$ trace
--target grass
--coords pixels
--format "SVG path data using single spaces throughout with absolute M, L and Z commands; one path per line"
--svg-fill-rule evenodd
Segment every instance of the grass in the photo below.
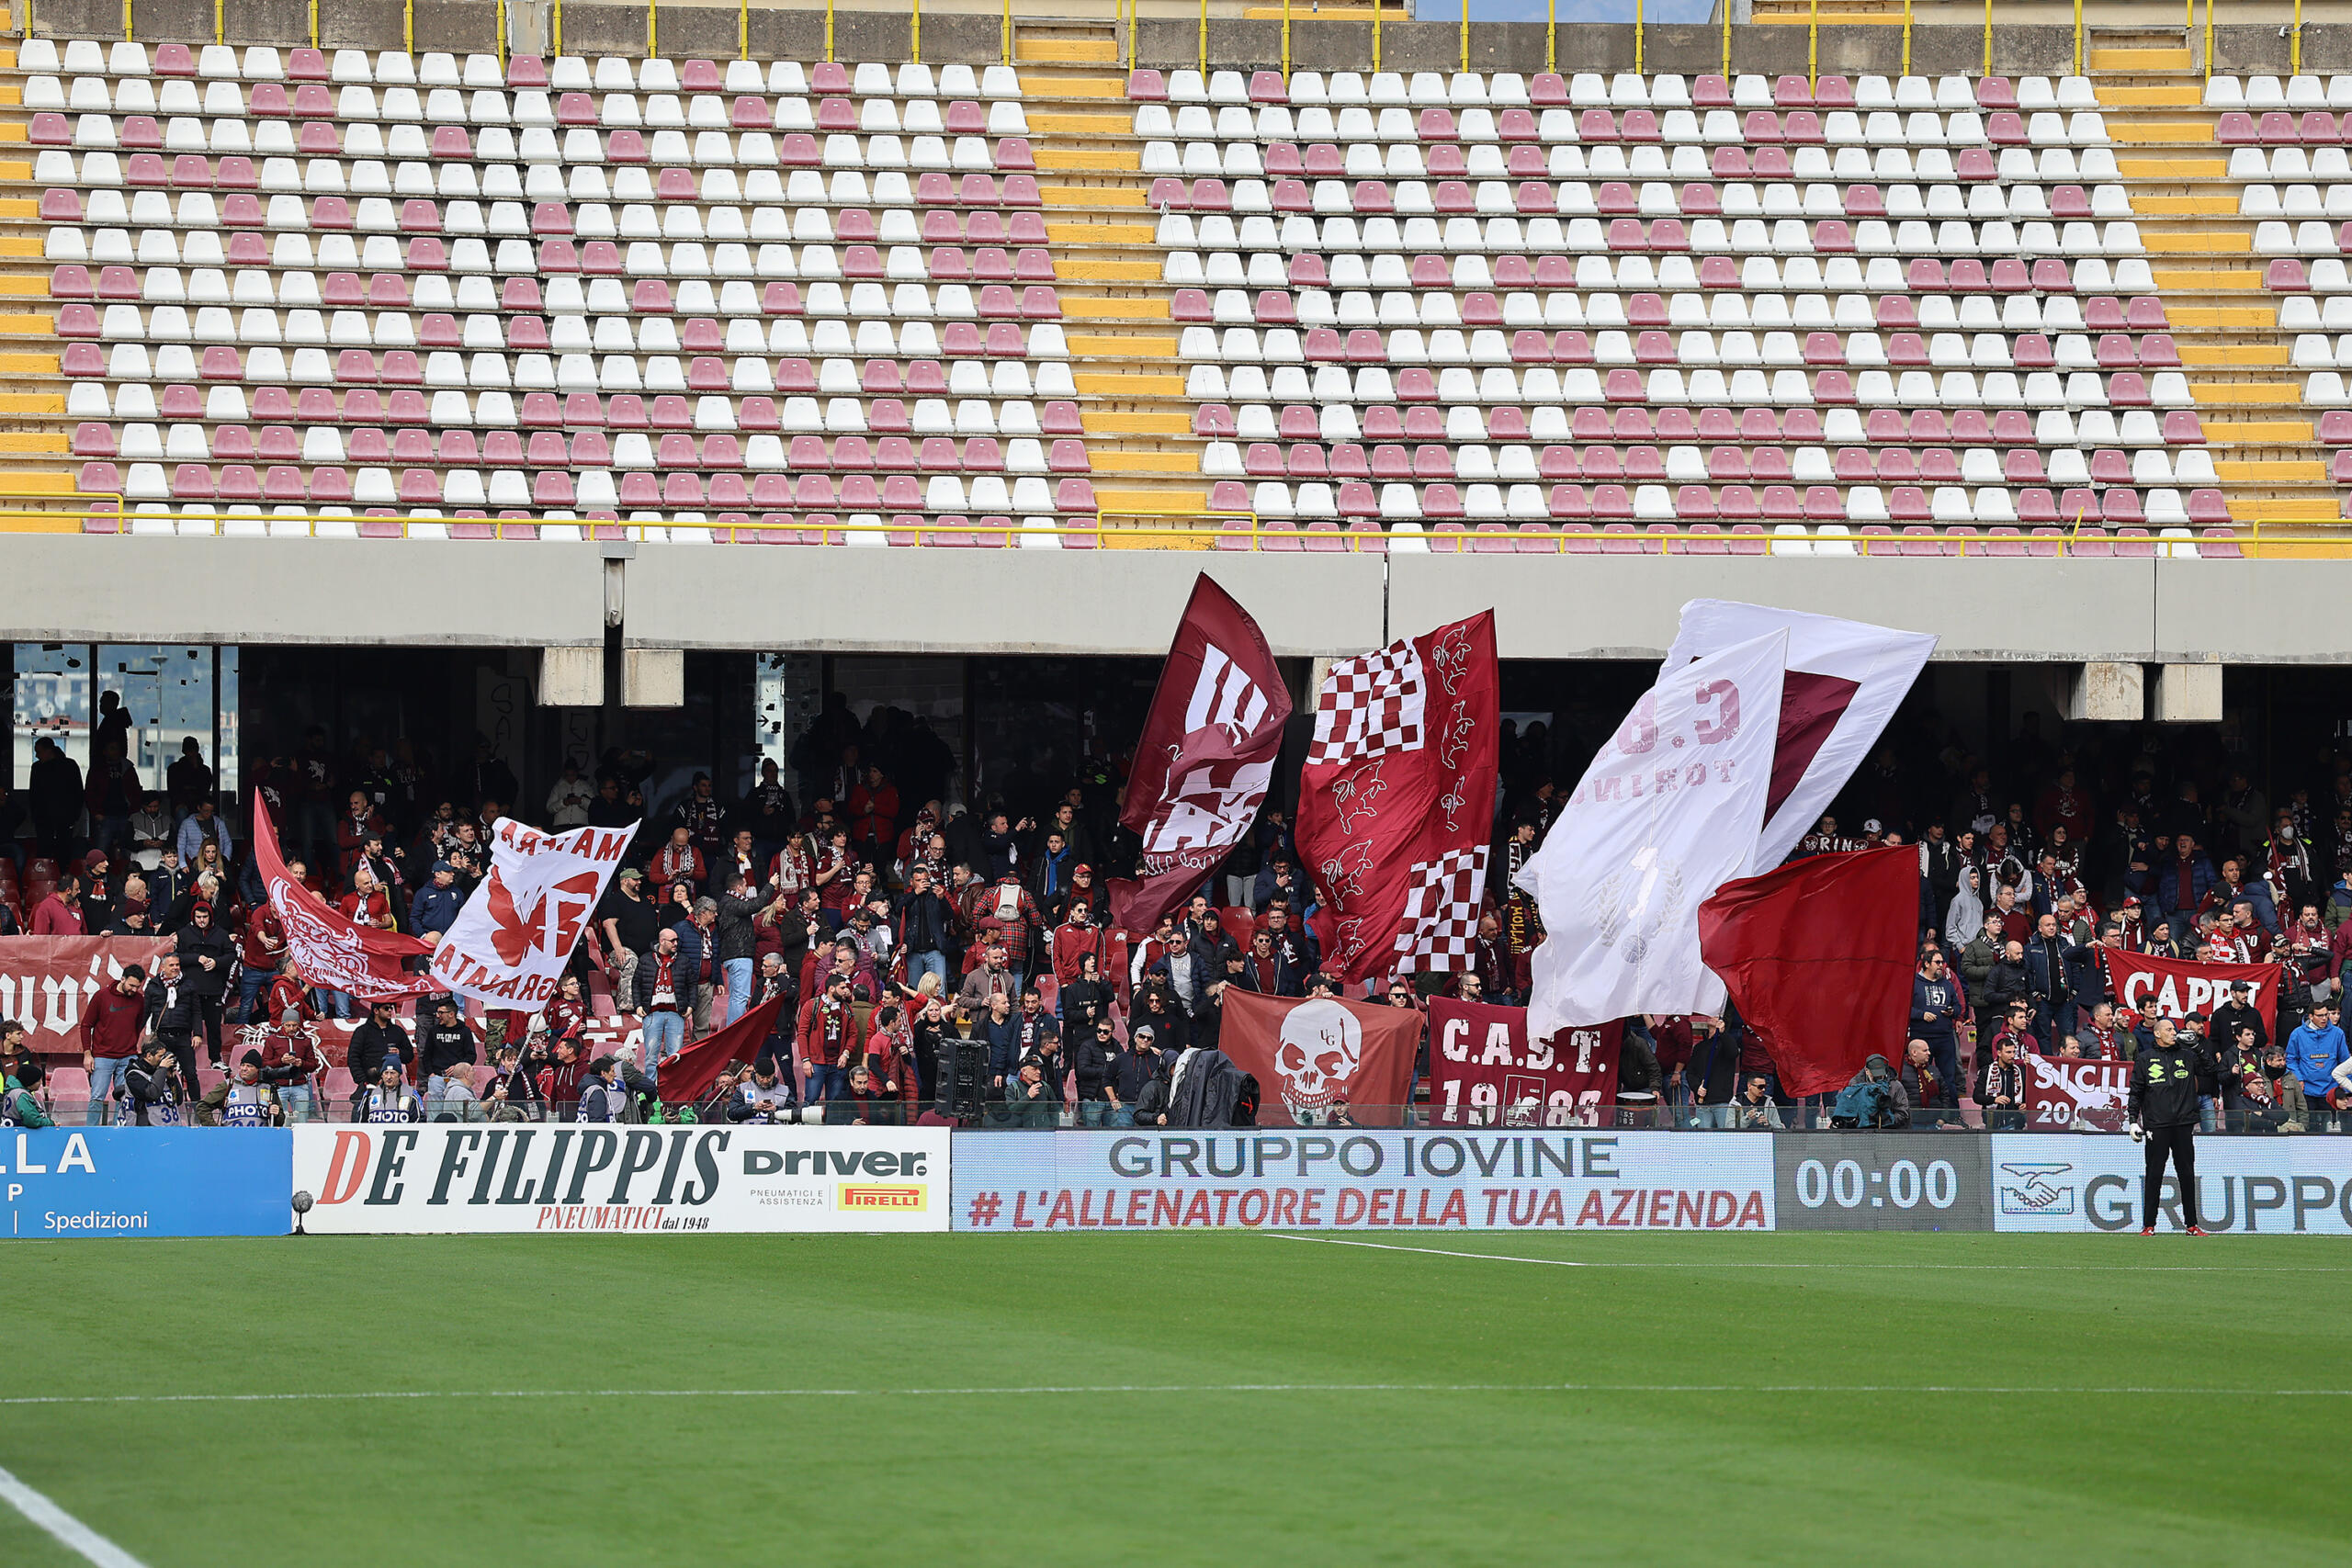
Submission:
M 2312 1238 L 1832 1235 L 1445 1236 L 1430 1247 L 1605 1265 L 1575 1269 L 1223 1233 L 1125 1236 L 432 1237 L 25 1244 L 7 1249 L 0 1322 L 15 1325 L 0 1399 L 91 1396 L 102 1402 L 0 1404 L 0 1464 L 153 1568 L 182 1564 L 811 1562 L 896 1564 L 1724 1562 L 2343 1563 L 2352 1529 L 2325 1480 L 2352 1399 L 2268 1391 L 2352 1387 L 2329 1362 L 2352 1256 Z M 0 1506 L 0 1562 L 29 1568 L 80 1561 Z M 941 1392 L 482 1397 L 480 1391 L 786 1390 Z M 449 1397 L 161 1402 L 108 1396 L 365 1392 Z

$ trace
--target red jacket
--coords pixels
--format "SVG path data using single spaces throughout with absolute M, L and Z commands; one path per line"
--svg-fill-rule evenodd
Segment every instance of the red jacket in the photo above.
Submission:
M 888 1030 L 876 1029 L 868 1035 L 865 1049 L 869 1066 L 876 1072 L 877 1088 L 885 1081 L 895 1084 L 900 1099 L 911 1106 L 919 1098 L 919 1080 L 899 1040 Z
M 796 1036 L 799 1045 L 803 1066 L 840 1066 L 842 1054 L 849 1048 L 854 1031 L 854 1016 L 847 1007 L 830 1018 L 824 1018 L 826 998 L 821 995 L 810 996 L 801 1006 Z
M 246 922 L 240 936 L 242 960 L 248 967 L 274 970 L 287 945 L 281 924 L 273 908 L 265 902 Z
M 700 852 L 690 844 L 682 850 L 674 846 L 665 844 L 653 857 L 648 867 L 648 875 L 657 887 L 665 890 L 672 882 L 684 878 L 699 888 L 705 878 L 704 860 Z
M 36 907 L 29 934 L 36 936 L 77 936 L 86 934 L 80 911 L 65 903 L 60 895 L 52 893 Z
M 92 996 L 84 1009 L 81 1032 L 83 1048 L 96 1057 L 128 1058 L 136 1053 L 145 1010 L 144 992 L 126 996 L 110 985 Z

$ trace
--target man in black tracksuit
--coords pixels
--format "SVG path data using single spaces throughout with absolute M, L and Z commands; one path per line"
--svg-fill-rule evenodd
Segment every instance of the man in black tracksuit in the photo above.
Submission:
M 2128 1100 L 2128 1120 L 2144 1134 L 2143 1235 L 2154 1234 L 2159 1194 L 2167 1152 L 2171 1156 L 2179 1189 L 2182 1221 L 2190 1235 L 2205 1235 L 2198 1222 L 2194 1136 L 2199 1119 L 2198 1078 L 2219 1072 L 2210 1050 L 2201 1044 L 2189 1049 L 2179 1038 L 2170 1019 L 2154 1022 L 2153 1044 L 2142 1047 L 2134 1056 Z

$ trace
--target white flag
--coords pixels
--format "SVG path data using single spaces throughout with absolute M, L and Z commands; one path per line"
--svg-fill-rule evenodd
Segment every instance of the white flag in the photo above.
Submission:
M 1668 653 L 1661 673 L 1674 671 L 1693 660 L 1776 631 L 1786 632 L 1788 642 L 1780 747 L 1772 764 L 1773 788 L 1749 873 L 1762 873 L 1781 864 L 1820 818 L 1868 755 L 1938 643 L 1936 637 L 1827 616 L 1735 602 L 1696 599 L 1684 604 L 1676 640 Z
M 479 998 L 488 1005 L 535 1011 L 555 998 L 559 980 L 639 825 L 619 829 L 584 828 L 549 835 L 503 817 L 491 836 L 493 865 L 435 948 L 430 974 L 451 991 Z
M 1778 727 L 1787 636 L 1775 631 L 1665 673 L 1600 750 L 1516 882 L 1537 900 L 1547 936 L 1532 955 L 1527 1038 L 1640 1013 L 1717 1012 L 1724 987 L 1702 962 L 1695 909 L 1726 880 L 1745 874 L 1763 818 Z

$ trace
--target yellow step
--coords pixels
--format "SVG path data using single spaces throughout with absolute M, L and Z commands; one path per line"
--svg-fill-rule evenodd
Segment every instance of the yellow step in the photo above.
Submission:
M 1145 208 L 1148 203 L 1148 191 L 1126 185 L 1095 185 L 1088 186 L 1056 184 L 1040 186 L 1041 200 L 1046 207 L 1091 209 L 1112 208 Z M 1145 241 L 1150 240 L 1152 230 L 1143 230 Z
M 0 181 L 30 182 L 32 166 L 29 163 L 14 161 L 0 161 Z
M 8 474 L 0 484 L 0 494 L 22 496 L 74 495 L 76 491 L 75 476 L 70 472 L 28 471 Z M 68 531 L 79 531 L 77 526 Z
M 0 105 L 14 106 L 20 105 L 22 101 L 21 87 L 17 85 L 11 84 L 0 86 Z
M 2118 157 L 2118 170 L 2126 178 L 2221 178 L 2226 176 L 2227 162 L 2223 157 L 2202 158 L 2183 155 L 2168 157 Z
M 1167 358 L 1175 355 L 1178 339 L 1172 334 L 1135 333 L 1119 335 L 1069 334 L 1069 344 L 1072 355 L 1104 357 Z
M 1046 148 L 1035 153 L 1040 170 L 1057 170 L 1076 173 L 1125 173 L 1140 171 L 1140 149 L 1057 149 Z
M 0 336 L 31 336 L 51 337 L 54 335 L 54 319 L 49 313 L 36 314 L 0 314 Z
M 13 236 L 0 236 L 0 258 L 40 258 L 43 255 L 44 243 L 41 237 L 35 235 L 17 235 Z
M 2217 444 L 2275 445 L 2302 445 L 2314 439 L 2314 425 L 2306 420 L 2207 420 L 2200 423 L 2208 442 Z
M 2299 404 L 2302 400 L 2303 389 L 2300 381 L 2286 382 L 2192 382 L 2189 388 L 2197 403 L 2211 406 L 2280 405 Z
M 0 219 L 11 218 L 31 220 L 38 218 L 38 198 L 0 198 Z M 15 139 L 21 140 L 26 126 L 0 124 L 0 141 L 12 140 L 5 133 L 13 130 L 18 133 Z
M 2143 230 L 2142 235 L 2143 244 L 2151 254 L 2224 254 L 2251 253 L 2252 232 L 2207 231 L 2186 233 L 2148 232 Z
M 1167 321 L 1170 315 L 1169 300 L 1129 297 L 1100 298 L 1072 298 L 1064 293 L 1060 300 L 1065 316 L 1075 319 L 1111 321 Z
M 2227 209 L 2218 209 L 2213 197 L 2201 195 L 2155 196 L 2143 194 L 2132 196 L 2132 204 L 2135 215 L 2141 217 L 2194 217 L 2227 214 Z
M 1184 378 L 1180 376 L 1131 374 L 1094 371 L 1078 371 L 1073 374 L 1074 388 L 1081 394 L 1108 397 L 1177 397 L 1184 392 Z M 52 373 L 57 367 L 53 357 L 48 367 Z M 0 364 L 0 369 L 9 368 L 4 364 Z
M 2194 367 L 2285 368 L 2290 361 L 2287 344 L 2182 344 L 2178 351 L 2184 365 Z
M 60 369 L 60 357 L 54 354 L 15 352 L 0 352 L 0 375 L 57 375 Z
M 2201 94 L 2197 87 L 2189 85 L 2154 85 L 2134 86 L 2105 85 L 2098 88 L 2098 97 L 2102 108 L 2132 107 L 2197 107 L 2201 101 Z
M 2190 66 L 2189 51 L 2184 47 L 2127 48 L 2109 47 L 2090 49 L 2087 62 L 2091 69 L 2121 72 L 2144 72 L 2172 70 L 2187 71 Z M 2106 101 L 2106 94 L 2101 92 L 2102 101 Z
M 1041 63 L 1095 64 L 1116 63 L 1120 57 L 1120 45 L 1114 39 L 1028 39 L 1016 36 L 1015 59 L 1021 62 Z
M 1102 512 L 1146 516 L 1163 514 L 1180 514 L 1188 509 L 1196 512 L 1206 505 L 1206 491 L 1199 489 L 1154 489 L 1143 490 L 1096 486 L 1097 501 Z
M 2159 290 L 2192 290 L 2203 292 L 2240 291 L 2259 291 L 2262 288 L 2263 274 L 2260 269 L 2217 267 L 2177 267 L 2154 269 L 2154 279 Z
M 1032 133 L 1101 136 L 1127 134 L 1131 130 L 1133 122 L 1127 116 L 1113 113 L 1050 111 L 1036 111 L 1026 117 Z
M 0 414 L 34 415 L 62 414 L 65 411 L 65 400 L 62 394 L 43 393 L 0 393 Z
M 28 141 L 28 125 L 25 123 L 0 123 L 0 142 L 23 142 Z
M 2211 144 L 2214 137 L 2213 124 L 2201 121 L 2154 121 L 2109 125 L 2109 135 L 2114 143 L 2120 146 L 2171 144 L 2185 145 Z
M 2314 483 L 2325 482 L 2328 477 L 2326 463 L 2315 460 L 2275 459 L 2219 459 L 2214 464 L 2216 474 L 2225 482 L 2253 484 Z
M 1083 421 L 1088 434 L 1143 434 L 1183 436 L 1191 432 L 1190 419 L 1182 413 L 1153 413 L 1138 412 L 1097 412 L 1085 414 Z
M 1091 456 L 1096 472 L 1193 474 L 1199 473 L 1199 460 L 1195 454 L 1185 452 L 1133 452 L 1096 448 Z
M 1822 26 L 1902 26 L 1902 16 L 1876 13 L 1858 13 L 1825 11 L 1819 12 L 1817 19 Z M 1756 23 L 1770 25 L 1806 25 L 1815 18 L 1807 13 L 1755 16 L 1753 19 Z
M 1076 282 L 1159 282 L 1162 269 L 1159 263 L 1148 260 L 1137 261 L 1066 260 L 1059 264 L 1058 276 L 1063 280 Z
M 1047 222 L 1048 241 L 1058 245 L 1085 244 L 1151 244 L 1155 237 L 1155 229 L 1149 224 L 1080 222 Z
M 66 434 L 62 432 L 0 432 L 0 455 L 49 456 L 69 456 L 70 446 Z
M 20 297 L 47 298 L 50 280 L 38 275 L 0 275 L 0 297 Z
M 1124 78 L 1095 78 L 1090 77 L 1055 78 L 1038 77 L 1033 85 L 1025 85 L 1023 90 L 1041 99 L 1066 98 L 1113 100 L 1125 99 L 1126 88 Z
M 2276 310 L 2260 307 L 2174 307 L 2167 308 L 2167 319 L 2174 328 L 2199 327 L 2245 329 L 2267 329 L 2276 324 Z
M 17 535 L 42 534 L 78 534 L 82 531 L 78 517 L 60 512 L 54 514 L 36 514 L 0 520 L 0 532 Z
M 2274 499 L 2253 502 L 2240 502 L 2233 504 L 2233 512 L 2246 514 L 2242 519 L 2257 516 L 2266 523 L 2335 522 L 2341 518 L 2340 502 L 2329 498 Z

